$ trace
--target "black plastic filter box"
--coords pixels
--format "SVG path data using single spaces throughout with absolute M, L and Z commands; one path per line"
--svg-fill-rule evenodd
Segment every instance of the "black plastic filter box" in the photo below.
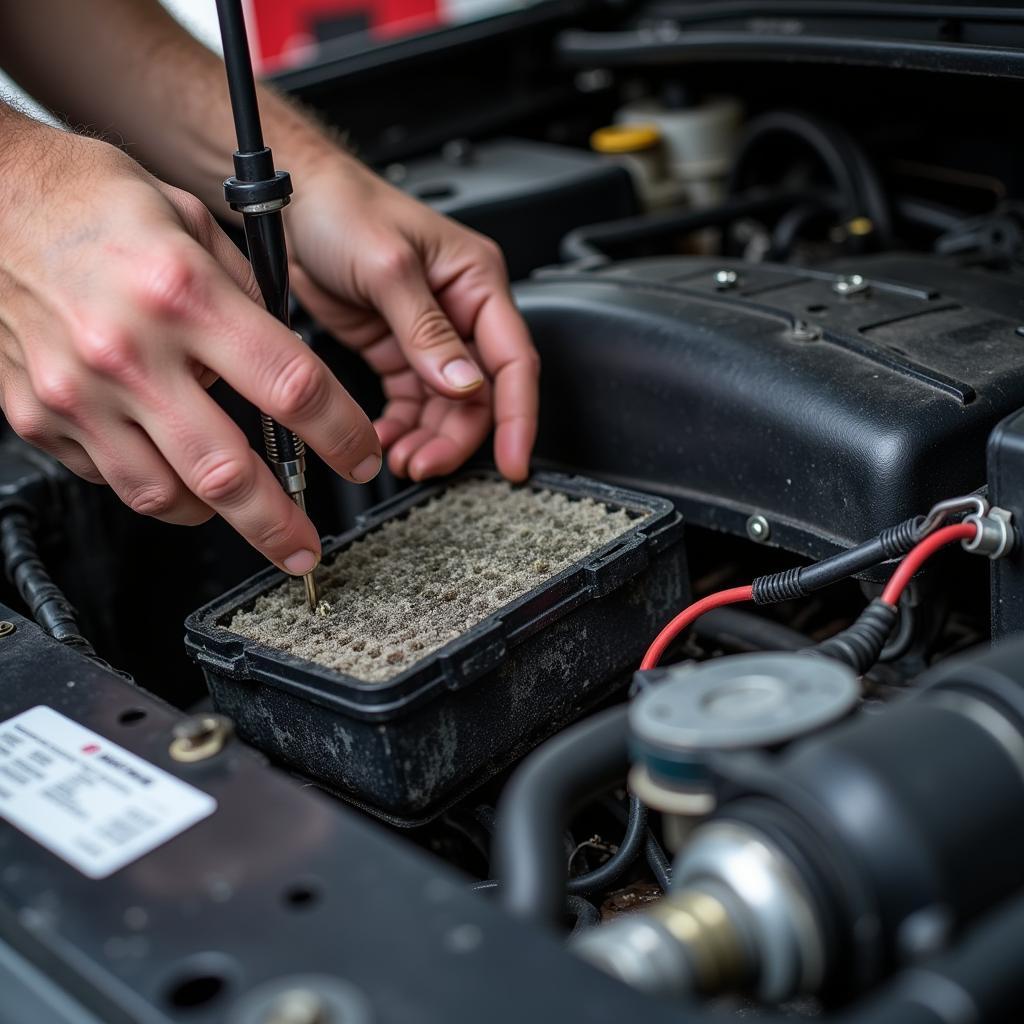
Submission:
M 239 735 L 275 759 L 395 823 L 411 826 L 428 820 L 608 696 L 628 679 L 657 630 L 687 601 L 688 580 L 680 516 L 670 501 L 579 477 L 538 472 L 526 486 L 626 509 L 637 521 L 631 529 L 385 682 L 366 682 L 230 633 L 222 624 L 283 581 L 277 569 L 266 570 L 187 617 L 185 647 L 203 669 L 216 707 L 234 720 Z M 410 489 L 362 516 L 354 530 L 324 542 L 324 561 L 389 521 L 442 493 L 453 481 Z

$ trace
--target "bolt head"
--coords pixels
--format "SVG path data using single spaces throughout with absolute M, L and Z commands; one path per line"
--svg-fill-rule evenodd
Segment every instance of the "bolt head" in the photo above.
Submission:
M 203 760 L 220 752 L 233 734 L 234 728 L 232 721 L 225 716 L 212 713 L 191 716 L 175 724 L 172 730 L 173 737 L 169 750 L 173 759 L 185 763 Z
M 729 269 L 719 269 L 714 276 L 714 281 L 717 287 L 722 290 L 728 290 L 736 287 L 739 281 L 739 275 L 735 270 Z
M 854 274 L 839 278 L 833 283 L 832 288 L 833 292 L 838 295 L 844 297 L 848 297 L 867 293 L 871 289 L 868 282 L 861 274 Z
M 793 324 L 790 335 L 793 340 L 803 342 L 815 342 L 821 340 L 823 333 L 820 327 L 806 322 L 798 320 Z
M 330 1016 L 327 1006 L 318 993 L 307 989 L 293 989 L 283 993 L 274 1001 L 265 1018 L 265 1024 L 329 1024 Z
M 764 543 L 770 538 L 771 530 L 768 520 L 762 515 L 751 515 L 746 522 L 746 531 L 749 538 L 754 541 L 760 543 Z

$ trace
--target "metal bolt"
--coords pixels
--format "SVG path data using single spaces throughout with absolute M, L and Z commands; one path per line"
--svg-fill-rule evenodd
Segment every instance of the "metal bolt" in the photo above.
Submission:
M 736 287 L 739 282 L 739 275 L 735 270 L 729 269 L 719 269 L 714 276 L 714 281 L 718 289 L 723 290 L 730 290 Z
M 264 1018 L 263 1024 L 329 1024 L 332 1016 L 320 995 L 314 991 L 306 989 L 292 989 L 281 994 L 273 1003 Z
M 444 144 L 442 152 L 443 159 L 447 162 L 461 167 L 472 166 L 476 161 L 476 152 L 472 143 L 466 139 L 453 139 Z
M 832 291 L 839 296 L 847 298 L 859 295 L 866 295 L 870 290 L 870 283 L 860 273 L 841 277 L 832 284 Z
M 173 730 L 173 738 L 169 750 L 171 756 L 174 760 L 185 763 L 197 762 L 213 756 L 221 751 L 233 733 L 234 727 L 230 719 L 218 714 L 208 713 L 190 717 L 176 724 Z
M 0 639 L 7 637 L 14 633 L 16 631 L 16 627 L 14 623 L 8 620 L 0 620 Z
M 820 327 L 813 325 L 801 320 L 796 320 L 792 326 L 790 335 L 793 340 L 801 342 L 815 342 L 821 340 L 823 333 Z
M 749 517 L 746 522 L 746 531 L 749 538 L 754 541 L 760 543 L 764 543 L 770 538 L 771 530 L 768 520 L 762 515 L 757 514 Z

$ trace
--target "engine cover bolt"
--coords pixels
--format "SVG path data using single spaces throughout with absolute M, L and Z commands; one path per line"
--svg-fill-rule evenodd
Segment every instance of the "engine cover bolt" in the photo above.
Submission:
M 736 287 L 739 282 L 739 275 L 735 270 L 729 269 L 722 269 L 715 272 L 714 279 L 715 284 L 719 290 L 730 290 Z
M 191 763 L 204 760 L 215 755 L 221 751 L 235 730 L 233 724 L 227 717 L 212 713 L 192 716 L 176 724 L 173 729 L 173 739 L 169 748 L 169 753 L 174 760 L 184 763 Z
M 324 1002 L 316 992 L 303 989 L 292 989 L 281 994 L 272 1006 L 264 1019 L 264 1024 L 329 1024 L 331 1016 Z
M 832 291 L 839 296 L 848 298 L 859 295 L 865 295 L 870 292 L 870 283 L 859 273 L 838 278 L 832 285 Z
M 791 330 L 791 336 L 793 340 L 804 342 L 815 342 L 821 340 L 823 333 L 821 328 L 801 320 L 798 320 L 793 323 Z
M 764 543 L 770 538 L 771 530 L 768 520 L 762 515 L 751 515 L 746 522 L 746 531 L 749 538 L 754 541 L 760 543 Z

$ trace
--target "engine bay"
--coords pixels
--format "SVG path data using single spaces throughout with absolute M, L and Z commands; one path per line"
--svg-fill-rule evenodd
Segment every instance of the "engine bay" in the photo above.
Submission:
M 0 1021 L 279 1024 L 498 1021 L 781 1021 L 809 1017 L 862 1024 L 1018 1021 L 1024 999 L 1024 839 L 1019 812 L 1024 795 L 1024 193 L 1008 111 L 1024 80 L 1024 9 L 918 4 L 658 1 L 632 5 L 547 2 L 356 53 L 339 41 L 310 66 L 279 73 L 276 84 L 348 134 L 350 146 L 394 185 L 499 242 L 542 363 L 540 438 L 529 483 L 510 488 L 481 454 L 458 476 L 415 486 L 387 475 L 358 487 L 311 461 L 310 513 L 323 533 L 327 576 L 317 611 L 221 521 L 186 530 L 139 517 L 7 432 L 0 445 Z M 123 837 L 84 829 L 69 848 L 27 795 L 35 785 L 109 786 L 111 807 L 140 787 L 163 794 L 159 822 L 120 821 Z M 298 306 L 293 325 L 369 411 L 383 403 L 377 379 Z M 259 415 L 220 383 L 210 391 L 257 443 Z

